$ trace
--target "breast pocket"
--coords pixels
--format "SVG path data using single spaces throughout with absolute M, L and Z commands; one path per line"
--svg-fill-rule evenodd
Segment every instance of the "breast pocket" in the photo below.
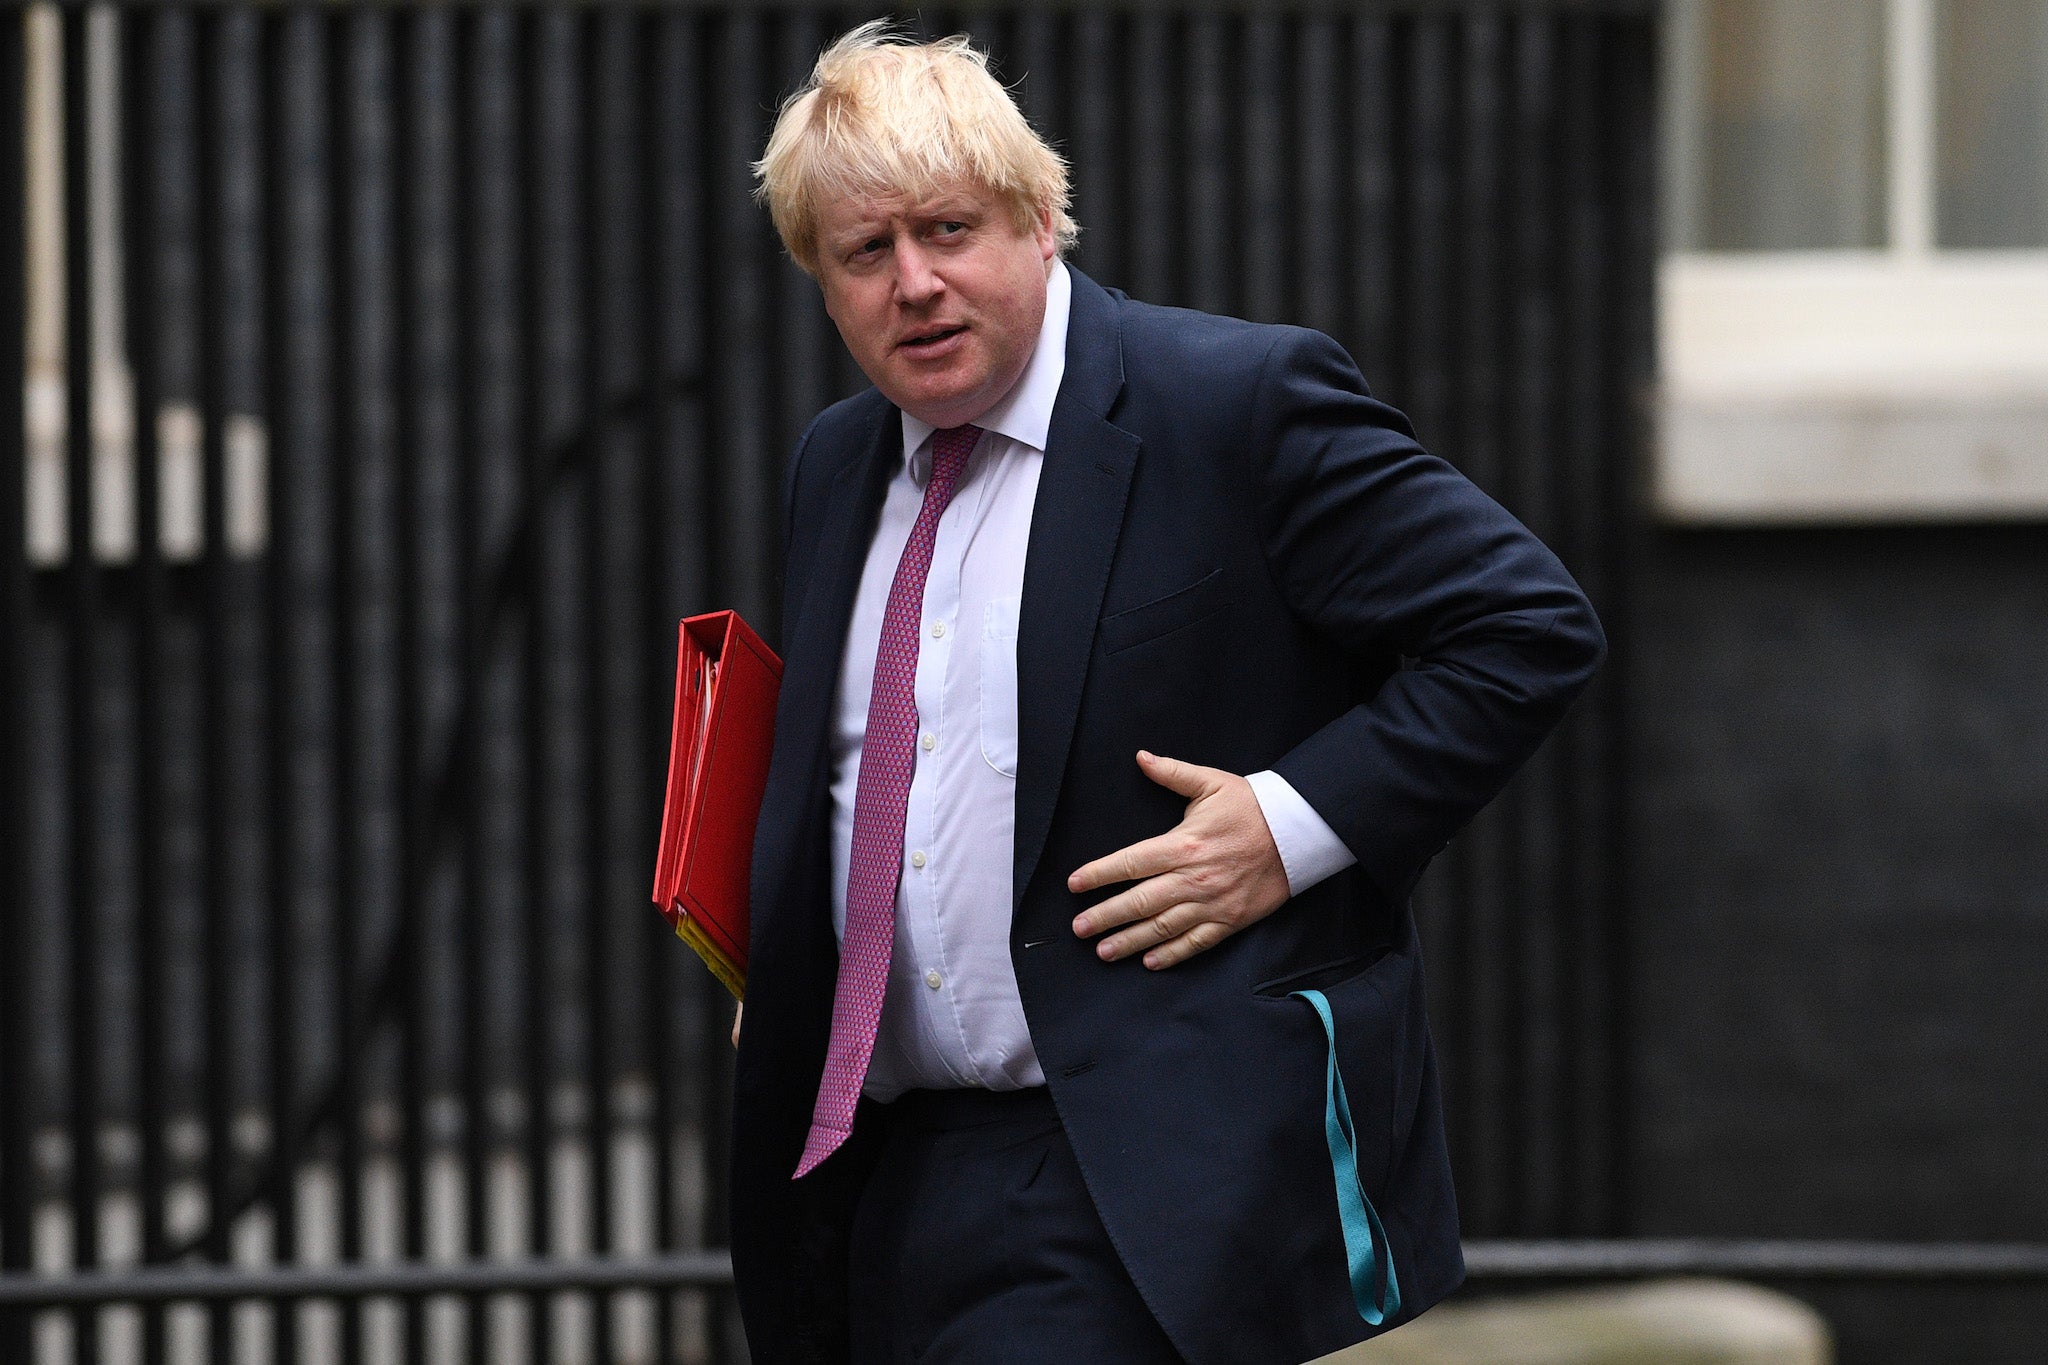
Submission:
M 981 642 L 980 673 L 980 740 L 983 759 L 999 774 L 1015 778 L 1018 755 L 1018 698 L 1017 639 L 1020 598 L 1007 598 L 989 602 L 985 607 Z
M 1220 567 L 1187 586 L 1143 604 L 1107 615 L 1100 621 L 1099 634 L 1104 654 L 1117 654 L 1182 631 L 1226 607 L 1230 595 L 1223 571 Z

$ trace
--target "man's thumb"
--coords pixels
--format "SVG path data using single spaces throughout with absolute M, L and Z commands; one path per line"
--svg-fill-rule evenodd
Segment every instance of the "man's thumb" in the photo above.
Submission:
M 1151 780 L 1185 797 L 1192 798 L 1204 795 L 1213 789 L 1218 774 L 1216 770 L 1140 750 L 1138 756 L 1141 767 Z

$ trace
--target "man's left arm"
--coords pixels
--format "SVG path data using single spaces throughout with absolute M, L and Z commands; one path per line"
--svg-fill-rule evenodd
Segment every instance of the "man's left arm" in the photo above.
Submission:
M 1260 804 L 1298 800 L 1311 809 L 1309 861 L 1325 876 L 1333 859 L 1317 828 L 1335 836 L 1390 899 L 1403 897 L 1427 863 L 1527 759 L 1590 678 L 1604 652 L 1604 638 L 1590 605 L 1557 558 L 1520 523 L 1449 465 L 1419 448 L 1403 415 L 1375 399 L 1340 346 L 1317 333 L 1287 328 L 1261 365 L 1251 431 L 1266 452 L 1261 531 L 1274 577 L 1293 612 L 1357 656 L 1403 657 L 1411 663 L 1276 762 L 1258 792 L 1245 777 L 1148 755 L 1138 759 L 1147 776 L 1189 798 L 1188 814 L 1176 829 L 1090 862 L 1068 879 L 1075 893 L 1123 882 L 1134 884 L 1076 917 L 1077 935 L 1111 932 L 1097 947 L 1106 960 L 1144 952 L 1147 966 L 1168 967 L 1273 913 L 1289 896 L 1288 875 Z

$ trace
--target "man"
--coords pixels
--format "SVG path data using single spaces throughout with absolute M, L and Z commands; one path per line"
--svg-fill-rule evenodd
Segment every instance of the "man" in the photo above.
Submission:
M 1426 864 L 1531 752 L 1588 678 L 1604 648 L 1592 610 L 1553 555 L 1449 466 L 1419 450 L 1402 415 L 1374 400 L 1341 348 L 1318 334 L 1141 305 L 1069 271 L 1066 173 L 963 40 L 908 46 L 872 24 L 836 42 L 783 111 L 758 170 L 778 230 L 875 388 L 821 413 L 801 439 L 790 468 L 781 709 L 755 850 L 748 1006 L 739 1039 L 731 1210 L 735 1274 L 754 1354 L 762 1360 L 1299 1362 L 1406 1320 L 1457 1286 L 1463 1272 L 1407 893 Z

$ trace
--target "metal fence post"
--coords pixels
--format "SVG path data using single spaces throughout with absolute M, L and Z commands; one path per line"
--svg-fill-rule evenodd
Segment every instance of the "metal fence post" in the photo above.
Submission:
M 27 888 L 19 872 L 26 854 L 23 732 L 24 636 L 29 623 L 23 498 L 26 472 L 25 380 L 25 227 L 24 84 L 25 10 L 15 10 L 0 21 L 0 204 L 14 207 L 0 211 L 0 319 L 11 320 L 0 326 L 0 775 L 0 866 L 9 870 L 0 880 L 0 1272 L 25 1272 L 32 1264 L 32 1181 L 30 1116 L 25 1102 L 30 1092 L 26 979 L 30 970 L 22 947 L 28 924 Z M 32 1317 L 27 1311 L 0 1309 L 0 1360 L 28 1360 Z

